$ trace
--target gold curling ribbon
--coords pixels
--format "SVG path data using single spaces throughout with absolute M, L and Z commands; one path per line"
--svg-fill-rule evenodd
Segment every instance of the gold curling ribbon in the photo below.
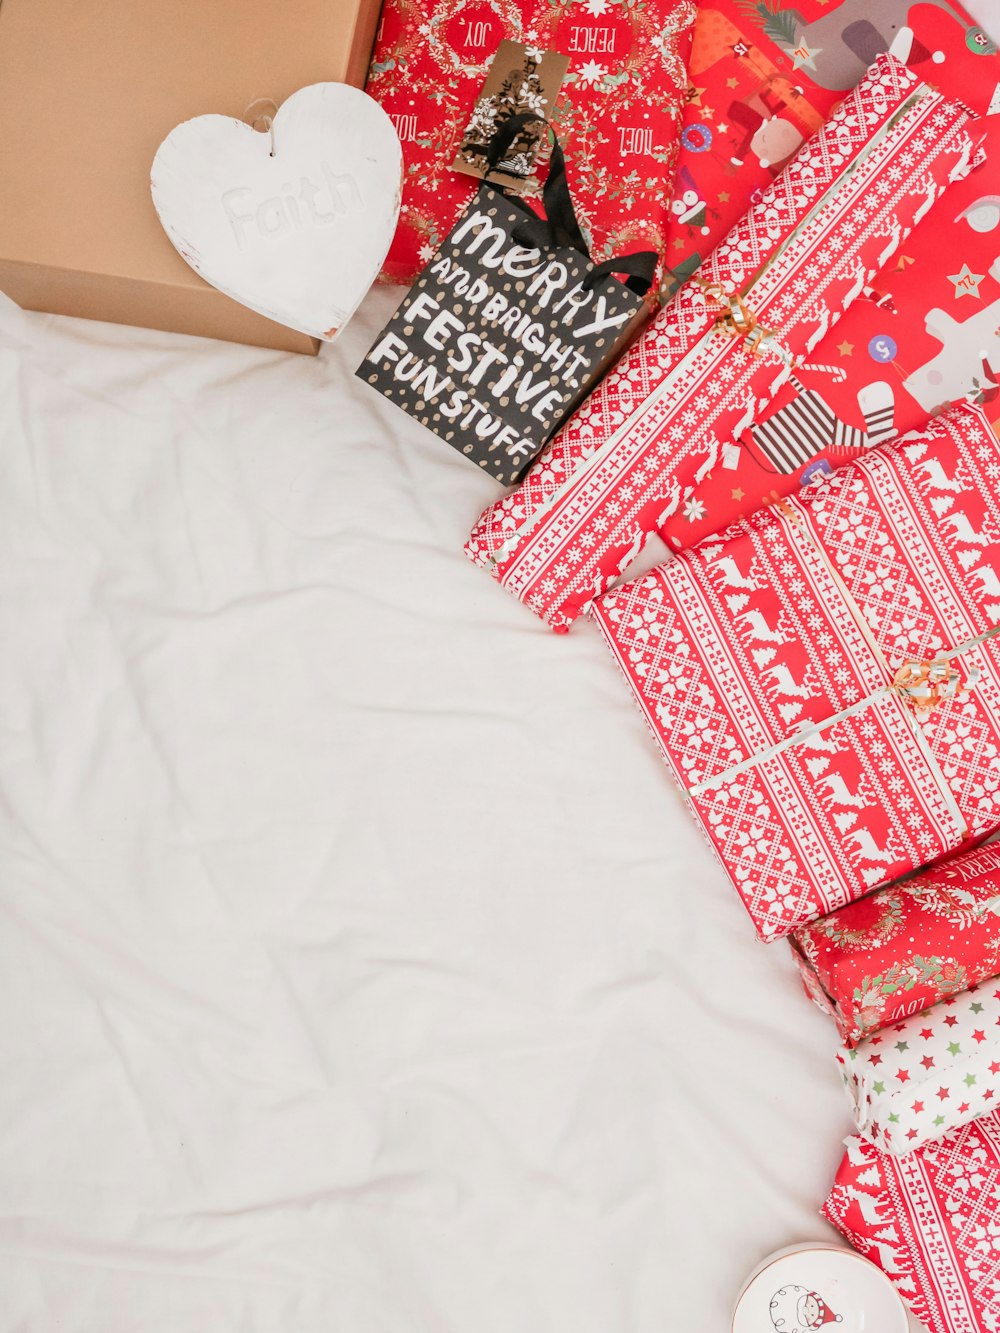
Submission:
M 764 355 L 763 342 L 771 339 L 770 346 L 786 364 L 792 364 L 792 357 L 777 340 L 777 331 L 761 324 L 753 308 L 742 293 L 730 293 L 718 282 L 711 283 L 699 277 L 692 280 L 703 289 L 706 297 L 718 303 L 723 309 L 715 321 L 715 328 L 731 337 L 742 337 L 746 339 L 747 349 L 752 356 L 760 357 Z

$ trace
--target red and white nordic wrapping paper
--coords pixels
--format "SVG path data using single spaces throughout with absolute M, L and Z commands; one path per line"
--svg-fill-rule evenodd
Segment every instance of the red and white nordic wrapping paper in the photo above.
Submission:
M 951 181 L 967 174 L 976 156 L 967 112 L 931 89 L 892 57 L 881 56 L 828 122 L 775 181 L 703 266 L 698 277 L 687 283 L 544 451 L 515 491 L 483 512 L 465 550 L 556 630 L 566 630 L 587 603 L 610 586 L 653 532 L 719 461 L 724 447 L 788 379 L 791 359 L 805 356 L 862 290 Z M 728 315 L 728 331 L 720 323 L 720 305 L 739 297 Z M 750 338 L 730 334 L 757 324 Z
M 764 939 L 779 937 L 1000 826 L 1000 500 L 1000 444 L 981 408 L 962 404 L 935 419 L 929 427 L 845 466 L 807 494 L 761 511 L 597 600 L 592 612 L 637 699 L 661 751 Z
M 903 883 L 874 892 L 797 931 L 789 939 L 808 994 L 833 1018 L 847 1046 L 1000 972 L 1000 847 L 985 846 L 952 858 Z
M 918 1151 L 898 1159 L 853 1136 L 822 1212 L 858 1251 L 881 1267 L 920 1321 L 933 1333 L 995 1333 L 1000 1327 L 1000 1116 L 993 1113 Z
M 844 1046 L 836 1057 L 853 1106 L 855 1122 L 863 1136 L 894 1156 L 908 1153 L 1000 1106 L 1000 981 L 991 981 L 946 999 L 926 1012 L 916 1014 L 850 1048 Z
M 400 134 L 405 162 L 399 226 L 382 273 L 388 281 L 412 283 L 474 195 L 475 181 L 450 169 L 500 42 L 505 38 L 568 56 L 570 68 L 550 117 L 567 151 L 574 204 L 589 235 L 594 261 L 646 248 L 664 253 L 681 119 L 686 101 L 688 56 L 695 13 L 694 0 L 579 0 L 557 3 L 546 0 L 385 0 L 366 91 L 382 105 Z M 525 97 L 521 109 L 540 110 Z

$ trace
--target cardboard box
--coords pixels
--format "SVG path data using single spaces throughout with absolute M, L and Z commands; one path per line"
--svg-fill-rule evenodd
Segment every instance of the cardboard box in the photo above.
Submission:
M 313 354 L 319 343 L 243 307 L 207 284 L 184 263 L 162 230 L 151 201 L 148 172 L 158 145 L 177 123 L 209 111 L 241 118 L 253 99 L 268 97 L 279 103 L 300 87 L 319 81 L 342 81 L 363 87 L 378 17 L 379 0 L 176 0 L 168 7 L 132 0 L 3 0 L 0 10 L 0 83 L 10 115 L 0 142 L 0 288 L 24 308 L 137 325 Z

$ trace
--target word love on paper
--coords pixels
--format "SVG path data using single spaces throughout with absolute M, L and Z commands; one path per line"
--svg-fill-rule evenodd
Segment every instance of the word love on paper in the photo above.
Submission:
M 203 115 L 178 125 L 162 143 L 151 166 L 152 199 L 167 235 L 184 259 L 208 282 L 241 303 L 278 322 L 323 340 L 331 340 L 350 318 L 380 271 L 395 229 L 400 203 L 402 157 L 398 136 L 386 113 L 369 96 L 347 85 L 323 82 L 299 90 L 279 108 L 267 133 L 222 115 Z
M 642 303 L 640 298 L 610 276 L 586 285 L 591 266 L 587 257 L 573 248 L 534 249 L 515 243 L 513 233 L 526 214 L 484 185 L 367 355 L 357 373 L 416 419 L 504 483 L 514 482 L 593 381 Z

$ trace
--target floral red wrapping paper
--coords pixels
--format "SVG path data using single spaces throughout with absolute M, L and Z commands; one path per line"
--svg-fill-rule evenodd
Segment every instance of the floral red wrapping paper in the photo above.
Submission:
M 915 1315 L 933 1333 L 993 1333 L 1000 1328 L 1000 1115 L 990 1114 L 907 1156 L 893 1157 L 856 1136 L 851 1138 L 822 1212 L 846 1240 L 887 1274 Z
M 1000 826 L 1000 603 L 990 590 L 1000 559 L 1000 444 L 981 408 L 966 404 L 941 415 L 928 428 L 845 466 L 808 494 L 759 512 L 595 601 L 592 614 L 638 701 L 656 742 L 764 940 L 782 936 Z M 926 714 L 898 675 L 906 662 L 926 662 L 942 651 L 955 655 L 945 668 L 961 689 Z
M 405 159 L 401 219 L 382 274 L 388 281 L 412 283 L 475 193 L 475 181 L 450 169 L 499 42 L 508 38 L 540 50 L 555 50 L 570 58 L 569 70 L 550 118 L 566 149 L 573 200 L 596 261 L 639 250 L 664 252 L 680 125 L 686 99 L 688 54 L 695 11 L 694 0 L 485 0 L 386 0 L 366 89 L 386 110 L 400 134 Z
M 484 511 L 465 550 L 505 587 L 559 631 L 567 629 L 588 602 L 609 587 L 654 532 L 725 456 L 726 442 L 754 417 L 791 374 L 790 359 L 807 356 L 953 180 L 966 175 L 976 155 L 966 110 L 948 102 L 890 57 L 882 56 L 830 120 L 766 191 L 693 279 L 689 280 L 543 452 L 517 489 Z M 721 302 L 704 291 L 705 282 L 729 296 L 743 294 L 766 337 L 753 350 L 745 338 L 728 336 L 717 324 Z
M 943 999 L 1000 973 L 1000 847 L 985 846 L 952 858 L 903 883 L 883 888 L 793 933 L 790 942 L 808 994 L 835 1020 L 841 1038 L 850 1046 L 904 1018 L 922 1012 Z

